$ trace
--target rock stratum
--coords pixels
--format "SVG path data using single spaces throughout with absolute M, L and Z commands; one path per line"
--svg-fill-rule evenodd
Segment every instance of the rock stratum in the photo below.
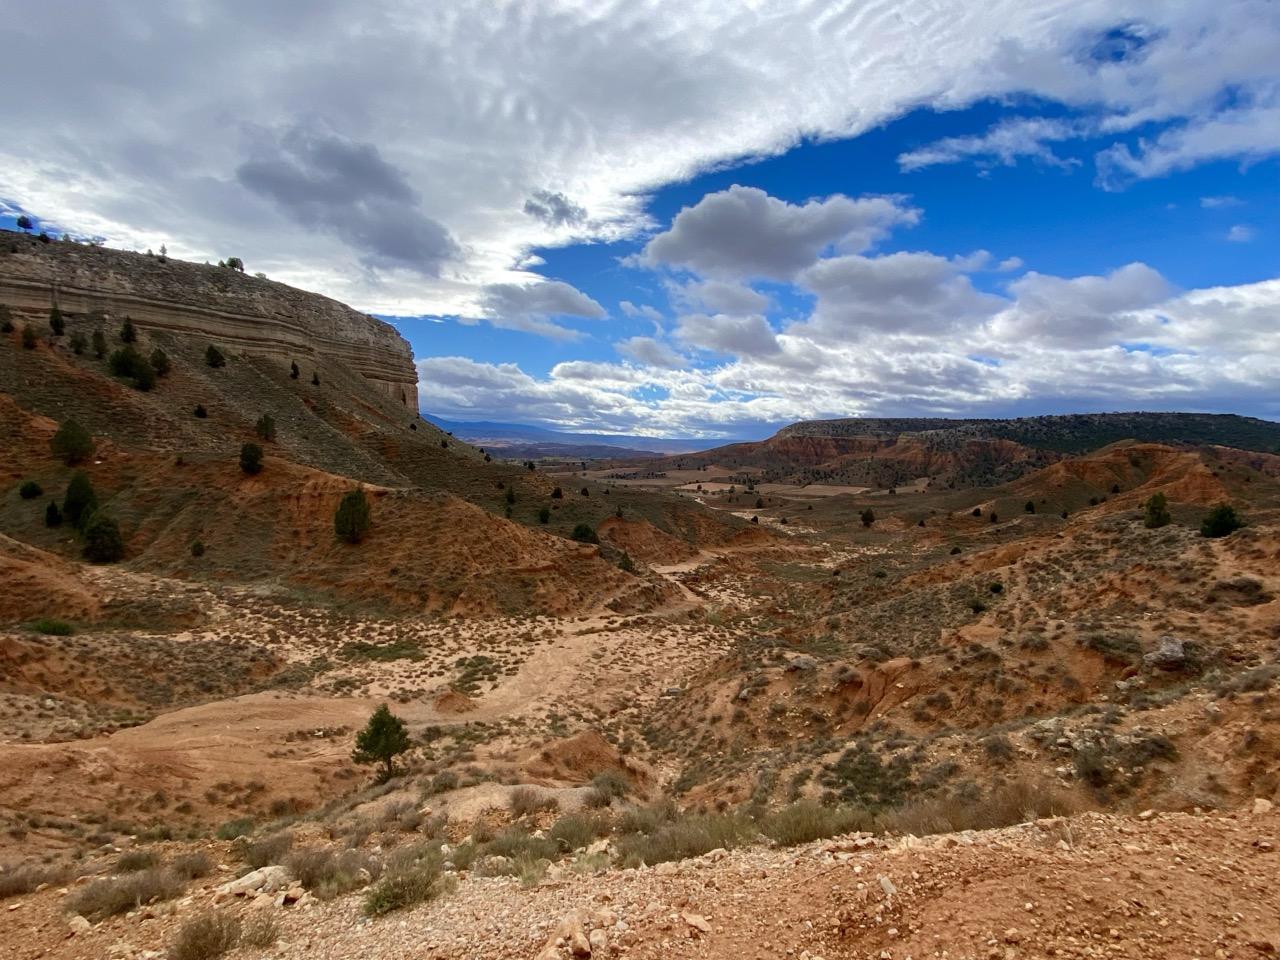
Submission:
M 391 325 L 323 296 L 231 269 L 68 242 L 46 242 L 20 234 L 7 233 L 0 254 L 0 300 L 20 315 L 44 318 L 55 302 L 64 313 L 87 315 L 99 310 L 114 321 L 127 316 L 141 328 L 196 336 L 233 352 L 265 357 L 283 362 L 325 359 L 339 361 L 361 375 L 385 395 L 416 412 L 417 408 L 417 376 L 410 347 Z

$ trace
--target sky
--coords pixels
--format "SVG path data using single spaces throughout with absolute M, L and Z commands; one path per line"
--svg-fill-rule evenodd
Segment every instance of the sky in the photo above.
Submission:
M 414 348 L 423 410 L 445 418 L 527 422 L 571 431 L 753 439 L 796 419 L 847 416 L 1012 416 L 1127 409 L 1234 412 L 1280 420 L 1280 4 L 1274 0 L 677 0 L 373 0 L 293 5 L 204 0 L 132 5 L 0 0 L 0 38 L 10 80 L 0 87 L 0 226 L 26 212 L 45 230 L 201 261 L 239 255 L 250 271 L 334 297 L 394 323 Z

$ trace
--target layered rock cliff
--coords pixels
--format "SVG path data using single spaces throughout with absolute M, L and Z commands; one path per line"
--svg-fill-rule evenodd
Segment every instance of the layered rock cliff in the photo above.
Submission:
M 98 310 L 114 321 L 128 315 L 138 327 L 195 335 L 232 352 L 263 356 L 282 361 L 326 358 L 341 362 L 370 381 L 380 391 L 411 410 L 417 410 L 417 378 L 410 346 L 391 325 L 323 296 L 230 269 L 68 242 L 46 242 L 19 233 L 0 232 L 0 300 L 18 314 L 43 318 L 55 302 L 65 314 L 88 314 Z

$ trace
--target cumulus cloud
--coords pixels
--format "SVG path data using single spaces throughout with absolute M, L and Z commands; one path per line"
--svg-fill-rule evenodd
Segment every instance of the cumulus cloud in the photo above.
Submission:
M 774 330 L 763 316 L 756 314 L 743 316 L 695 314 L 679 317 L 675 334 L 682 342 L 704 350 L 741 357 L 771 356 L 778 353 L 780 349 Z
M 681 210 L 669 229 L 650 240 L 638 260 L 645 265 L 674 267 L 721 279 L 765 278 L 787 280 L 815 262 L 824 251 L 834 246 L 853 251 L 864 250 L 896 225 L 916 223 L 920 213 L 892 197 L 851 198 L 840 195 L 793 205 L 755 188 L 735 185 L 726 190 L 704 196 L 696 205 Z
M 577 331 L 551 322 L 553 317 L 574 317 L 588 319 L 604 319 L 608 314 L 599 303 L 569 284 L 558 281 L 535 281 L 528 283 L 500 283 L 487 285 L 483 290 L 481 302 L 484 318 L 494 326 L 536 333 L 558 339 L 575 339 L 580 335 Z
M 1244 243 L 1252 241 L 1256 236 L 1256 231 L 1253 227 L 1243 224 L 1236 224 L 1229 229 L 1226 235 L 1226 239 L 1231 242 Z
M 825 259 L 807 269 L 798 280 L 818 297 L 816 309 L 809 319 L 788 329 L 788 333 L 835 341 L 882 335 L 886 333 L 932 336 L 989 316 L 1002 302 L 996 297 L 977 291 L 963 269 L 965 264 L 929 253 L 901 252 L 879 257 L 848 256 Z
M 619 353 L 642 364 L 665 369 L 677 370 L 687 366 L 687 361 L 666 344 L 650 337 L 637 336 L 621 341 L 615 345 Z
M 584 223 L 588 215 L 585 209 L 569 200 L 563 193 L 538 190 L 524 203 L 523 212 L 552 226 L 576 225 Z
M 385 161 L 374 144 L 357 142 L 320 130 L 293 126 L 263 138 L 254 148 L 255 156 L 237 167 L 236 179 L 249 190 L 273 202 L 288 217 L 303 227 L 324 229 L 338 236 L 368 263 L 408 268 L 432 276 L 438 275 L 443 264 L 460 251 L 445 227 L 422 213 L 420 196 L 409 184 L 403 171 Z
M 1010 166 L 1025 157 L 1047 165 L 1065 168 L 1077 165 L 1079 160 L 1059 158 L 1048 145 L 1052 142 L 1072 139 L 1082 135 L 1082 124 L 1072 121 L 1032 117 L 1003 120 L 981 135 L 945 138 L 922 147 L 899 155 L 898 162 L 901 170 L 908 172 L 939 164 L 949 164 L 971 159 L 986 165 L 1000 164 Z
M 1145 0 L 988 0 L 907 0 L 894 4 L 839 0 L 823 4 L 636 1 L 621 12 L 582 3 L 518 1 L 499 17 L 488 0 L 427 4 L 405 0 L 371 0 L 358 6 L 319 0 L 300 18 L 279 5 L 232 0 L 191 0 L 148 8 L 145 19 L 121 4 L 36 3 L 0 25 L 10 73 L 41 82 L 0 86 L 0 112 L 17 135 L 0 142 L 0 195 L 73 232 L 144 249 L 166 243 L 174 255 L 203 261 L 233 253 L 273 276 L 381 313 L 475 315 L 486 284 L 509 282 L 530 250 L 574 238 L 612 242 L 651 228 L 644 200 L 654 189 L 742 159 L 779 154 L 803 140 L 855 136 L 919 106 L 950 110 L 984 99 L 1031 96 L 1085 115 L 1102 135 L 1141 131 L 1146 141 L 1103 156 L 1113 185 L 1209 159 L 1270 157 L 1279 149 L 1275 61 L 1280 29 L 1270 0 L 1189 0 L 1161 5 Z M 375 178 L 373 192 L 352 194 L 355 213 L 316 208 L 298 197 L 316 177 L 341 176 L 310 153 L 259 136 L 297 123 L 374 152 L 418 199 L 396 214 L 386 192 L 396 181 Z M 803 268 L 763 253 L 745 258 L 747 268 L 785 273 Z
M 1029 342 L 1081 349 L 1111 346 L 1119 341 L 1140 338 L 1151 332 L 1134 311 L 1149 307 L 1166 299 L 1172 287 L 1159 273 L 1145 264 L 1131 263 L 1104 276 L 1086 276 L 1067 279 L 1031 272 L 1010 283 L 1009 288 L 1016 300 L 992 319 L 987 328 L 993 339 L 1008 350 Z
M 682 308 L 693 311 L 703 311 L 736 315 L 762 313 L 768 309 L 771 303 L 770 298 L 744 284 L 712 280 L 704 280 L 672 285 L 668 288 L 673 301 Z

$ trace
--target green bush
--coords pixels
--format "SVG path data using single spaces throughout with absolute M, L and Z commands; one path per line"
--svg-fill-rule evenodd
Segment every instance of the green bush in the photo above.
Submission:
M 163 350 L 156 348 L 151 354 L 149 360 L 152 368 L 157 377 L 166 377 L 171 371 L 171 364 L 167 355 Z
M 576 541 L 584 543 L 598 544 L 599 540 L 598 536 L 593 528 L 589 525 L 585 523 L 578 523 L 572 531 L 571 538 Z
M 116 871 L 122 873 L 135 872 L 156 867 L 158 863 L 158 858 L 154 851 L 147 849 L 136 849 L 123 852 L 116 861 Z
M 238 918 L 230 913 L 207 910 L 186 920 L 179 929 L 168 951 L 168 960 L 215 960 L 233 949 L 240 941 L 241 930 Z
M 76 471 L 69 481 L 61 513 L 78 529 L 83 527 L 98 506 L 98 498 L 85 471 Z
M 49 317 L 49 326 L 54 337 L 61 337 L 65 331 L 65 320 L 59 307 L 56 304 L 50 308 Z
M 120 341 L 128 345 L 136 342 L 137 338 L 136 330 L 130 317 L 126 316 L 121 327 L 119 334 Z
M 60 636 L 68 636 L 73 635 L 75 631 L 73 625 L 63 620 L 52 618 L 42 618 L 31 623 L 32 629 L 42 634 Z
M 28 325 L 23 327 L 21 338 L 21 344 L 24 349 L 33 350 L 37 347 L 37 339 L 35 333 L 31 327 Z
M 100 329 L 95 329 L 91 338 L 92 345 L 95 357 L 100 360 L 106 355 L 107 347 L 107 341 L 104 332 Z
M 56 501 L 51 500 L 47 505 L 45 513 L 45 526 L 51 528 L 55 528 L 61 525 L 63 518 L 62 513 Z
M 452 890 L 453 880 L 442 873 L 443 860 L 438 845 L 424 845 L 404 851 L 397 851 L 385 874 L 368 892 L 363 903 L 363 911 L 369 916 L 379 916 L 397 909 L 409 907 L 436 899 Z
M 255 425 L 255 432 L 260 439 L 270 442 L 275 440 L 276 436 L 276 428 L 274 418 L 268 413 L 264 413 L 257 421 Z
M 69 344 L 74 354 L 78 356 L 83 354 L 88 347 L 88 340 L 82 332 L 74 332 L 69 339 Z
M 93 563 L 111 563 L 120 560 L 124 555 L 124 542 L 116 521 L 103 513 L 96 511 L 84 527 L 84 556 Z
M 781 845 L 790 846 L 851 832 L 871 829 L 873 816 L 863 808 L 852 806 L 829 806 L 810 800 L 801 800 L 766 814 L 759 825 L 760 832 Z
M 1149 529 L 1156 529 L 1169 524 L 1172 518 L 1168 506 L 1166 496 L 1162 493 L 1157 492 L 1144 502 L 1144 526 Z
M 205 359 L 208 366 L 215 369 L 224 367 L 226 364 L 226 360 L 222 353 L 213 345 L 208 345 L 205 354 Z
M 1201 528 L 1201 536 L 1208 538 L 1220 538 L 1228 535 L 1245 526 L 1243 520 L 1231 505 L 1223 503 L 1213 507 L 1202 521 Z
M 344 495 L 335 513 L 334 523 L 336 536 L 347 543 L 356 544 L 361 542 L 371 527 L 371 515 L 369 502 L 363 490 L 358 488 Z
M 183 880 L 190 880 L 209 875 L 216 866 L 212 858 L 205 851 L 196 851 L 177 855 L 171 863 L 169 869 L 174 875 Z
M 250 835 L 253 830 L 253 821 L 249 818 L 240 818 L 225 822 L 217 828 L 215 835 L 219 840 L 233 840 Z
M 68 420 L 62 423 L 51 439 L 50 448 L 53 455 L 69 466 L 75 465 L 92 456 L 95 448 L 94 441 L 88 431 L 75 420 Z
M 68 910 L 92 920 L 99 920 L 127 912 L 152 902 L 172 899 L 182 893 L 182 883 L 169 871 L 153 868 L 120 877 L 96 880 L 74 892 L 68 900 Z
M 257 443 L 244 443 L 241 448 L 239 459 L 240 467 L 245 474 L 251 476 L 260 473 L 263 468 L 263 450 Z
M 539 522 L 544 525 L 549 523 L 551 516 L 551 511 L 549 507 L 544 506 L 540 508 L 538 515 Z
M 113 352 L 109 359 L 109 368 L 115 376 L 133 380 L 134 386 L 141 391 L 145 392 L 153 389 L 156 383 L 156 372 L 149 360 L 141 354 L 130 344 Z
M 27 480 L 19 487 L 19 494 L 21 498 L 27 500 L 34 499 L 42 495 L 44 491 L 40 484 L 33 480 Z
M 726 814 L 699 813 L 684 815 L 661 825 L 653 833 L 621 835 L 618 839 L 618 848 L 624 864 L 635 865 L 642 863 L 647 865 L 696 857 L 718 848 L 729 849 L 746 844 L 758 835 L 758 829 L 751 819 L 740 813 L 735 812 Z

